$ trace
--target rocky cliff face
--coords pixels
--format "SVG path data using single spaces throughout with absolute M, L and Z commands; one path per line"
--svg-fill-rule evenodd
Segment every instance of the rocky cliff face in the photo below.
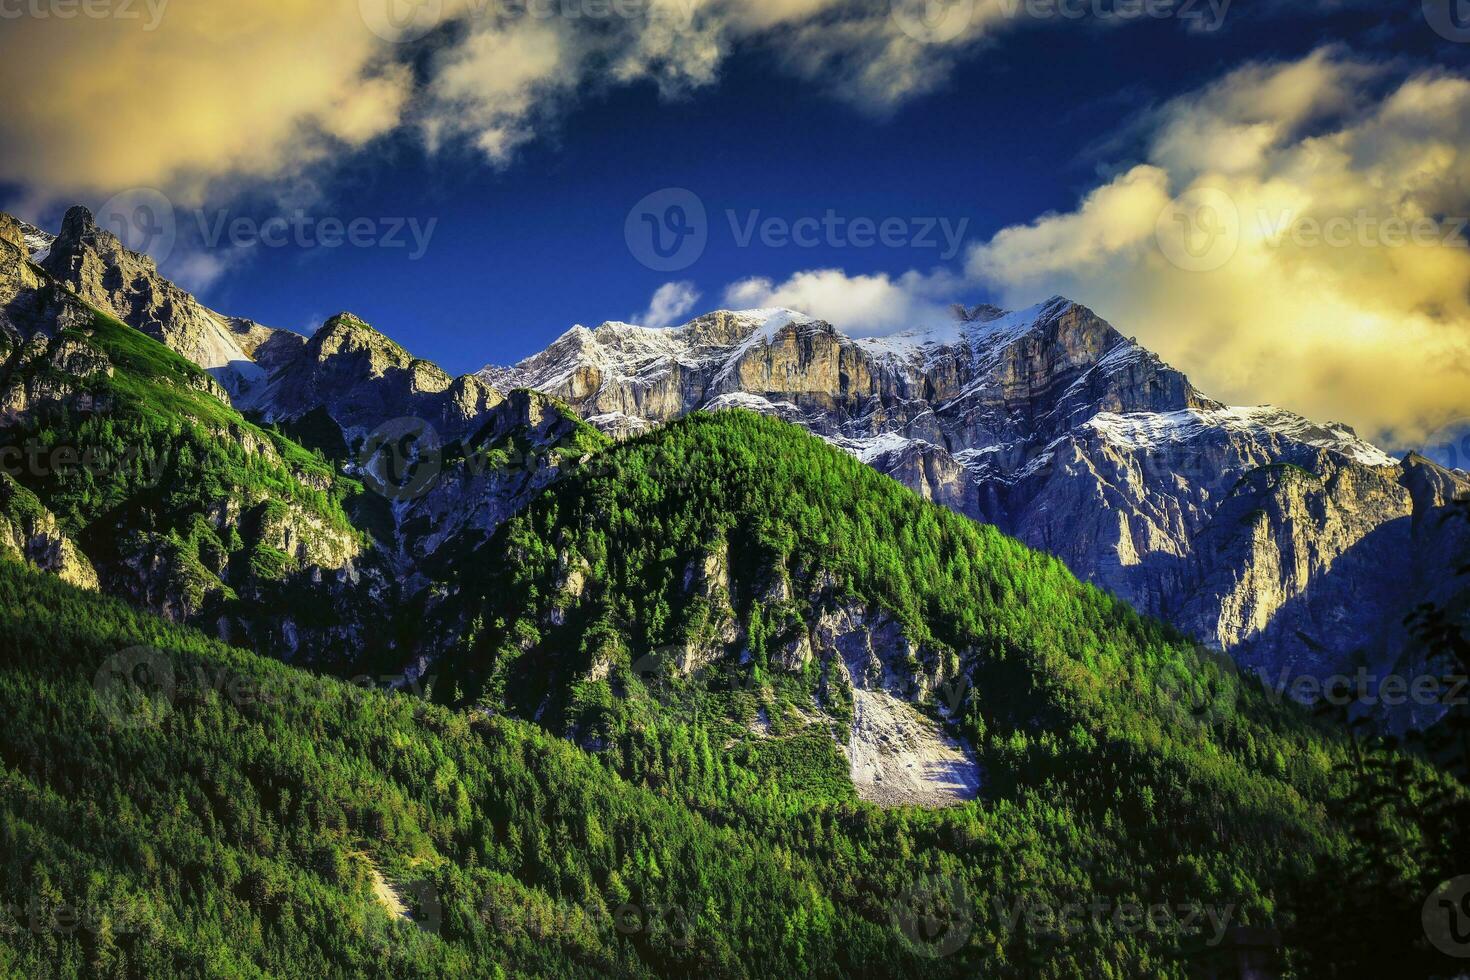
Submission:
M 321 660 L 349 659 L 369 645 L 362 615 L 326 625 L 301 614 L 351 602 L 367 610 L 369 590 L 387 581 L 363 534 L 351 526 L 337 501 L 345 492 L 328 467 L 250 423 L 231 408 L 229 394 L 218 379 L 106 316 L 124 314 L 188 350 L 195 331 L 221 326 L 213 315 L 151 271 L 152 263 L 125 251 L 81 209 L 73 209 L 61 236 L 51 242 L 7 216 L 0 216 L 0 332 L 5 344 L 0 378 L 0 551 L 78 583 L 124 597 L 176 621 L 191 622 L 285 656 L 302 655 Z M 48 271 L 63 261 L 73 277 L 63 282 Z
M 0 471 L 0 554 L 56 575 L 70 584 L 94 590 L 99 587 L 98 575 L 92 564 L 65 532 L 53 514 L 42 505 L 35 495 L 16 482 L 9 474 Z
M 1242 664 L 1274 673 L 1326 675 L 1364 659 L 1381 671 L 1397 661 L 1406 643 L 1399 622 L 1413 601 L 1439 589 L 1454 548 L 1435 544 L 1433 510 L 1470 489 L 1465 477 L 1421 460 L 1399 463 L 1339 424 L 1317 424 L 1276 407 L 1227 408 L 1194 389 L 1187 378 L 1086 309 L 1059 297 L 1012 314 L 988 306 L 962 312 L 950 327 L 855 339 L 822 322 L 783 309 L 712 313 L 677 328 L 652 329 L 619 323 L 570 330 L 543 352 L 512 367 L 488 367 L 480 374 L 494 386 L 531 386 L 564 399 L 598 427 L 619 437 L 698 409 L 747 408 L 801 424 L 926 496 L 1062 557 L 1076 573 L 1181 626 L 1201 641 L 1233 651 Z
M 1339 424 L 1318 424 L 1273 407 L 1226 407 L 1196 390 L 1185 376 L 1084 308 L 1058 297 L 1023 311 L 961 310 L 951 325 L 881 337 L 850 338 L 831 325 L 788 310 L 718 311 L 666 330 L 616 323 L 574 328 L 527 361 L 457 378 L 414 356 L 355 316 L 339 313 L 309 338 L 209 311 L 74 207 L 56 238 L 4 216 L 0 225 L 0 340 L 14 369 L 0 396 L 0 419 L 16 423 L 40 403 L 98 411 L 91 375 L 108 370 L 72 341 L 52 341 L 85 324 L 95 306 L 148 334 L 210 372 L 196 386 L 282 428 L 359 476 L 371 477 L 404 462 L 382 427 L 407 420 L 425 430 L 417 444 L 432 456 L 433 479 L 384 497 L 372 529 L 401 582 L 425 588 L 440 550 L 466 535 L 480 541 L 553 479 L 559 466 L 588 449 L 551 399 L 564 401 L 592 426 L 618 439 L 698 409 L 746 408 L 802 425 L 932 499 L 1061 556 L 1074 571 L 1259 669 L 1322 674 L 1364 660 L 1382 669 L 1406 650 L 1402 614 L 1418 600 L 1451 598 L 1465 543 L 1443 531 L 1442 512 L 1453 497 L 1470 492 L 1466 477 L 1421 459 L 1395 461 Z M 270 547 L 293 553 L 312 535 L 305 525 Z
M 351 313 L 334 316 L 309 338 L 216 313 L 158 274 L 152 259 L 124 247 L 83 208 L 72 208 L 56 238 L 3 214 L 0 222 L 0 452 L 40 445 L 47 462 L 59 437 L 73 453 L 87 440 L 122 439 L 91 485 L 115 498 L 112 510 L 101 509 L 78 477 L 27 464 L 15 474 L 47 499 L 63 500 L 79 546 L 33 523 L 0 526 L 18 556 L 90 582 L 169 618 L 201 624 L 230 639 L 287 659 L 393 667 L 418 650 L 395 625 L 402 610 L 423 610 L 452 588 L 453 557 L 480 543 L 569 466 L 604 445 L 604 438 L 548 396 L 526 390 L 505 395 L 475 376 L 455 378 L 409 353 Z M 98 322 L 98 311 L 155 339 L 184 359 L 134 345 L 123 327 Z M 316 459 L 256 422 L 274 424 L 323 456 Z M 153 431 L 148 418 L 173 420 L 180 432 Z M 339 476 L 359 477 L 368 489 L 357 489 Z M 92 422 L 115 415 L 110 431 Z
M 90 210 L 77 205 L 67 211 L 60 233 L 48 245 L 40 267 L 88 304 L 157 339 L 213 374 L 230 393 L 240 393 L 259 381 L 263 373 L 249 355 L 275 331 L 249 321 L 225 316 L 203 306 L 194 297 L 160 275 L 151 257 L 126 248 L 114 234 L 96 225 Z
M 341 312 L 326 321 L 312 337 L 289 349 L 279 341 L 262 353 L 268 380 L 249 396 L 246 406 L 257 408 L 269 419 L 294 419 L 322 410 L 336 423 L 350 446 L 386 420 L 411 416 L 429 423 L 445 441 L 470 435 L 504 397 L 476 376 L 452 377 L 430 361 L 420 360 L 354 315 Z

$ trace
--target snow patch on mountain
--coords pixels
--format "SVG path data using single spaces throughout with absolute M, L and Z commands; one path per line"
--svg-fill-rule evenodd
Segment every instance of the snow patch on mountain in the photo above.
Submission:
M 607 321 L 592 329 L 577 324 L 554 341 L 546 350 L 509 367 L 488 365 L 477 374 L 489 384 L 503 391 L 518 387 L 552 390 L 570 383 L 578 372 L 596 371 L 604 384 L 632 384 L 647 388 L 665 376 L 673 365 L 697 368 L 731 364 L 754 346 L 771 344 L 787 326 L 815 323 L 809 316 L 788 309 L 766 308 L 736 311 L 716 311 L 675 327 L 649 327 L 618 321 Z M 735 338 L 727 343 L 709 338 L 710 323 L 723 316 L 734 326 Z
M 1099 413 L 1085 424 L 1112 443 L 1124 448 L 1152 450 L 1169 443 L 1186 443 L 1221 429 L 1260 438 L 1273 435 L 1317 448 L 1327 449 L 1367 466 L 1378 467 L 1397 467 L 1398 461 L 1377 447 L 1359 438 L 1350 427 L 1337 423 L 1318 424 L 1285 410 L 1266 405 L 1228 407 L 1212 410 L 1188 409 L 1162 413 L 1133 413 L 1122 415 L 1107 412 Z
M 885 335 L 864 336 L 850 339 L 875 359 L 904 363 L 923 361 L 927 367 L 934 354 L 946 348 L 967 344 L 976 363 L 985 355 L 1027 334 L 1042 320 L 1071 303 L 1061 297 L 1053 297 L 1046 301 L 1021 310 L 1006 312 L 988 319 L 963 321 L 959 319 L 915 329 L 908 329 Z
M 41 263 L 49 253 L 55 239 L 54 236 L 24 221 L 18 221 L 31 262 Z
M 909 438 L 899 433 L 889 431 L 870 437 L 859 438 L 843 437 L 831 437 L 827 441 L 855 456 L 864 463 L 872 463 L 886 454 L 903 452 L 914 446 L 930 446 L 926 440 Z

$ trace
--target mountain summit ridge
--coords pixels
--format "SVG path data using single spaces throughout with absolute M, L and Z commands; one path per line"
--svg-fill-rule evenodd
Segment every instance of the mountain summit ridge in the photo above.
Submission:
M 1064 558 L 1073 571 L 1262 670 L 1320 675 L 1342 670 L 1362 655 L 1383 672 L 1397 667 L 1409 641 L 1399 625 L 1416 597 L 1437 593 L 1448 577 L 1430 537 L 1431 516 L 1470 488 L 1464 475 L 1442 470 L 1431 493 L 1413 493 L 1409 462 L 1395 459 L 1342 423 L 1318 423 L 1274 405 L 1232 406 L 1206 396 L 1179 371 L 1089 309 L 1060 295 L 1018 311 L 981 306 L 950 323 L 874 336 L 850 336 L 826 322 L 794 312 L 764 330 L 770 311 L 714 311 L 672 328 L 649 328 L 614 322 L 568 332 L 542 352 L 509 367 L 487 367 L 478 374 L 492 385 L 531 387 L 563 399 L 595 426 L 614 436 L 632 435 L 697 410 L 744 408 L 801 425 L 925 496 Z M 746 320 L 743 333 L 720 344 L 687 342 L 703 323 Z M 1318 477 L 1314 482 L 1259 478 L 1262 470 L 1290 466 Z

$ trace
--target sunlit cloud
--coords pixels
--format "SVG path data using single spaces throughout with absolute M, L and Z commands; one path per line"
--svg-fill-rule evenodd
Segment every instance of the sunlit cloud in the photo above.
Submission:
M 1248 65 L 1201 91 L 1174 99 L 1155 114 L 1144 160 L 1086 194 L 1074 210 L 1003 230 L 970 252 L 970 276 L 1017 305 L 1057 291 L 1087 303 L 1191 374 L 1202 389 L 1229 401 L 1269 400 L 1320 418 L 1346 421 L 1386 441 L 1409 444 L 1448 419 L 1470 413 L 1470 257 L 1462 215 L 1470 214 L 1470 80 L 1434 70 L 1385 81 L 1383 68 L 1326 49 L 1294 63 Z
M 834 268 L 797 272 L 782 282 L 749 278 L 726 288 L 726 306 L 787 306 L 817 315 L 857 334 L 923 325 L 947 314 L 948 300 L 985 294 L 1015 309 L 1059 293 L 1084 303 L 1188 373 L 1202 390 L 1231 403 L 1273 402 L 1323 420 L 1343 421 L 1394 447 L 1412 446 L 1448 421 L 1470 416 L 1470 258 L 1464 216 L 1470 215 L 1470 80 L 1440 70 L 1405 73 L 1325 48 L 1295 62 L 1249 64 L 1147 113 L 1130 135 L 1143 135 L 1141 159 L 1110 162 L 1112 176 L 1082 194 L 1075 207 L 1002 229 L 969 250 L 963 274 L 848 275 Z
M 691 281 L 668 282 L 659 287 L 652 296 L 648 308 L 630 318 L 631 322 L 650 327 L 666 327 L 680 322 L 693 311 L 701 295 Z

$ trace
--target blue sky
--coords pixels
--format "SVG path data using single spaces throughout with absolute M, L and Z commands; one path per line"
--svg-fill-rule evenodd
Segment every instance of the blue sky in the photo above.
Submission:
M 410 133 L 389 136 L 326 175 L 321 199 L 304 208 L 307 216 L 374 219 L 415 218 L 428 230 L 421 256 L 407 227 L 398 237 L 406 247 L 254 247 L 201 293 L 220 310 L 307 332 L 339 308 L 354 311 L 425 357 L 457 373 L 534 353 L 573 323 L 632 317 L 671 278 L 692 280 L 706 299 L 694 311 L 717 306 L 721 285 L 748 276 L 784 277 L 801 269 L 834 266 L 855 274 L 930 267 L 951 258 L 939 228 L 916 245 L 839 247 L 823 239 L 814 248 L 737 242 L 727 211 L 741 228 L 755 216 L 790 221 L 834 211 L 840 219 L 911 220 L 945 218 L 972 243 L 1007 225 L 1073 205 L 1110 161 L 1100 148 L 1142 111 L 1249 58 L 1300 56 L 1329 37 L 1428 58 L 1444 45 L 1412 24 L 1386 38 L 1381 15 L 1254 16 L 1237 5 L 1219 31 L 1190 31 L 1172 18 L 1111 29 L 1079 23 L 1029 28 L 972 52 L 942 88 L 877 115 L 772 69 L 763 53 L 736 52 L 715 85 L 665 100 L 650 81 L 588 94 L 500 167 L 461 146 L 430 156 Z M 645 195 L 665 187 L 688 187 L 707 207 L 710 241 L 700 259 L 674 276 L 646 268 L 628 251 L 623 232 L 628 209 Z M 246 215 L 261 221 L 283 211 L 277 202 L 209 201 L 204 224 Z M 200 226 L 194 209 L 179 207 L 184 235 Z M 957 290 L 956 301 L 991 299 L 984 289 Z M 42 217 L 60 221 L 56 206 Z
M 1418 3 L 1233 3 L 1218 30 L 1192 29 L 1175 16 L 1106 27 L 1092 19 L 1036 20 L 934 50 L 935 77 L 892 98 L 844 91 L 861 51 L 829 80 L 821 67 L 799 66 L 801 41 L 783 47 L 767 35 L 731 35 L 715 67 L 695 84 L 674 84 L 654 69 L 617 84 L 596 59 L 516 107 L 509 150 L 490 155 L 459 127 L 462 103 L 424 115 L 431 123 L 374 126 L 369 137 L 284 166 L 276 157 L 241 178 L 227 164 L 187 159 L 205 178 L 186 181 L 169 161 L 156 163 L 157 180 L 101 184 L 89 173 L 67 180 L 0 152 L 1 200 L 52 227 L 72 199 L 97 207 L 128 186 L 162 186 L 174 202 L 180 236 L 163 266 L 220 310 L 307 333 L 333 312 L 350 309 L 424 357 L 458 373 L 538 351 L 572 324 L 638 317 L 665 283 L 681 283 L 689 314 L 726 305 L 732 284 L 763 276 L 769 296 L 804 270 L 836 270 L 906 294 L 888 321 L 838 323 L 857 331 L 890 328 L 953 301 L 1017 303 L 1057 292 L 1077 295 L 1230 400 L 1271 401 L 1350 421 L 1375 433 L 1429 430 L 1470 410 L 1447 396 L 1412 411 L 1350 414 L 1363 399 L 1346 388 L 1335 402 L 1298 364 L 1275 388 L 1262 384 L 1261 350 L 1243 345 L 1232 370 L 1220 368 L 1213 346 L 1247 332 L 1223 321 L 1167 334 L 1145 314 L 1156 308 L 1123 301 L 1107 284 L 1130 282 L 1112 266 L 1083 277 L 1049 259 L 1016 271 L 1006 258 L 1036 243 L 994 238 L 1000 231 L 1086 220 L 1085 201 L 1144 160 L 1165 170 L 1164 194 L 1175 195 L 1194 172 L 1167 162 L 1160 119 L 1181 99 L 1195 99 L 1204 115 L 1244 65 L 1288 66 L 1315 57 L 1339 65 L 1322 105 L 1280 124 L 1280 152 L 1301 149 L 1320 131 L 1368 132 L 1368 118 L 1406 78 L 1463 78 L 1470 45 L 1430 30 Z M 380 231 L 405 218 L 427 232 L 420 255 L 406 230 L 406 247 L 212 247 L 200 241 L 197 216 L 264 221 L 300 208 L 309 218 L 368 219 Z M 686 188 L 706 210 L 707 243 L 695 261 L 669 272 L 647 267 L 629 246 L 624 225 L 635 202 L 664 188 Z M 820 234 L 814 247 L 736 241 L 734 221 L 819 219 L 897 221 L 904 230 L 890 245 L 855 246 Z M 462 35 L 448 33 L 400 49 L 416 83 Z M 385 78 L 379 51 L 364 60 L 364 78 Z M 504 136 L 504 108 L 478 128 Z M 963 231 L 963 249 L 947 248 L 941 228 Z M 899 241 L 929 227 L 926 218 L 944 221 L 922 242 Z M 154 86 L 149 91 L 166 111 L 176 92 Z M 1217 113 L 1235 126 L 1243 110 L 1236 106 Z M 1320 315 L 1343 317 L 1341 303 Z

